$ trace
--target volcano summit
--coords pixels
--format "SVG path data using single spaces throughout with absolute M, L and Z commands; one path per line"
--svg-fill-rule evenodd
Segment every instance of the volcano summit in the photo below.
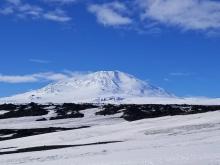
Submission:
M 134 98 L 169 98 L 174 96 L 163 89 L 152 85 L 150 83 L 141 80 L 129 74 L 123 72 L 117 71 L 99 71 L 97 72 L 75 76 L 50 84 L 40 89 L 31 91 L 26 93 L 20 94 L 5 98 L 0 99 L 6 102 L 16 102 L 20 103 L 35 102 L 43 103 L 48 102 L 54 102 L 58 103 L 63 102 L 108 102 L 110 101 L 119 102 L 123 100 Z

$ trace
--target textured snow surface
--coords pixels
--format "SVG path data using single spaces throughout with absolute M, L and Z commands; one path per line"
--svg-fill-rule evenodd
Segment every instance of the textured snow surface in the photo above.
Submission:
M 0 155 L 0 165 L 7 165 L 15 164 L 28 165 L 58 165 L 62 164 L 85 165 L 220 165 L 220 111 L 182 116 L 170 116 L 158 118 L 141 120 L 133 122 L 127 122 L 117 117 L 121 115 L 103 116 L 95 116 L 96 109 L 89 109 L 84 111 L 85 117 L 81 119 L 66 119 L 60 120 L 35 122 L 32 116 L 18 119 L 8 119 L 0 120 L 0 124 L 1 128 L 19 128 L 48 127 L 52 125 L 55 127 L 73 127 L 81 125 L 89 125 L 92 127 L 75 130 L 71 130 L 28 137 L 4 141 L 0 141 L 0 152 L 7 151 L 11 151 L 23 148 L 50 145 L 68 145 L 85 144 L 109 141 L 123 141 L 118 143 L 85 146 L 59 149 L 44 151 L 21 153 L 5 155 Z

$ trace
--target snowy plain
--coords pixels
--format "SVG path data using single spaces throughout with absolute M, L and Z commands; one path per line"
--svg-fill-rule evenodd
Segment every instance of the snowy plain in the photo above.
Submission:
M 120 114 L 105 116 L 99 116 L 93 115 L 98 109 L 88 109 L 84 111 L 85 117 L 80 119 L 66 119 L 50 121 L 35 121 L 37 117 L 30 117 L 6 119 L 0 120 L 0 124 L 1 128 L 23 128 L 48 127 L 52 126 L 59 127 L 91 126 L 87 128 L 51 133 L 3 141 L 0 141 L 0 152 L 13 151 L 18 149 L 41 146 L 64 145 L 84 145 L 86 146 L 71 147 L 59 149 L 31 152 L 19 153 L 0 155 L 0 165 L 7 165 L 15 164 L 28 165 L 58 165 L 62 164 L 85 165 L 197 165 L 220 165 L 220 111 L 181 116 L 169 116 L 157 118 L 140 120 L 132 122 L 128 122 L 119 118 Z M 115 143 L 103 144 L 96 144 L 94 143 L 106 142 L 115 141 Z M 93 143 L 95 145 L 85 145 Z

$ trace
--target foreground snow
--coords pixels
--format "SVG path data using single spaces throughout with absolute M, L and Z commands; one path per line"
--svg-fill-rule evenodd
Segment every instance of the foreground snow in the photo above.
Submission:
M 18 149 L 48 145 L 69 145 L 88 144 L 100 142 L 117 141 L 117 143 L 113 143 L 66 148 L 53 150 L 21 153 L 5 155 L 0 155 L 0 165 L 18 164 L 31 165 L 58 165 L 63 164 L 96 165 L 197 165 L 216 165 L 220 164 L 220 115 L 219 111 L 206 113 L 182 116 L 165 117 L 150 119 L 146 119 L 133 122 L 127 122 L 117 117 L 120 115 L 104 116 L 95 116 L 96 109 L 84 110 L 85 118 L 79 119 L 68 119 L 52 121 L 43 121 L 36 123 L 32 117 L 27 117 L 20 119 L 8 119 L 0 120 L 0 124 L 1 128 L 16 128 L 20 127 L 25 128 L 41 127 L 43 126 L 48 127 L 52 125 L 55 127 L 71 127 L 87 125 L 92 127 L 82 129 L 37 135 L 29 137 L 10 140 L 0 142 L 0 152 L 11 151 Z
M 121 102 L 121 103 L 130 104 L 130 103 L 137 104 L 180 104 L 197 105 L 220 105 L 220 98 L 215 98 L 197 97 L 180 98 L 174 97 L 159 97 L 161 98 L 155 97 L 135 97 L 131 98 L 128 98 Z

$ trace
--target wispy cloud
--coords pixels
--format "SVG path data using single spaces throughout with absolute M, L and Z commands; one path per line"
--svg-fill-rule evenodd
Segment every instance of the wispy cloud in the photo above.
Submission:
M 133 26 L 140 25 L 139 31 L 155 32 L 161 32 L 161 25 L 165 25 L 168 27 L 176 27 L 183 31 L 191 30 L 204 32 L 210 36 L 214 34 L 214 35 L 219 34 L 220 28 L 220 2 L 213 0 L 186 0 L 182 1 L 178 0 L 137 0 L 133 1 L 129 1 L 119 2 L 115 1 L 101 4 L 94 4 L 89 6 L 89 11 L 96 15 L 98 22 L 106 26 L 131 25 Z M 133 29 L 137 29 L 137 27 L 133 27 Z
M 42 64 L 47 64 L 51 62 L 47 60 L 37 59 L 29 59 L 30 62 Z
M 74 72 L 64 73 L 46 72 L 42 73 L 37 73 L 25 75 L 6 75 L 0 74 L 0 82 L 5 83 L 33 83 L 45 81 L 57 81 L 72 77 L 74 76 Z
M 163 80 L 167 82 L 171 81 L 170 80 L 169 78 L 164 78 Z
M 29 2 L 18 0 L 3 0 L 5 1 L 4 6 L 3 4 L 1 8 L 0 6 L 0 14 L 3 15 L 14 15 L 18 18 L 25 18 L 38 19 L 42 19 L 59 22 L 67 22 L 71 20 L 72 18 L 69 16 L 67 14 L 64 10 L 58 8 L 50 10 L 38 5 L 34 4 L 32 4 Z
M 67 22 L 71 20 L 72 19 L 71 17 L 67 15 L 65 11 L 60 9 L 57 9 L 51 12 L 48 12 L 43 15 L 44 18 L 50 20 L 60 22 Z
M 14 13 L 14 10 L 10 7 L 5 7 L 0 9 L 0 14 L 5 15 L 9 15 Z
M 63 23 L 72 21 L 73 19 L 67 7 L 71 5 L 79 2 L 84 4 L 87 8 L 88 11 L 96 17 L 98 23 L 103 25 L 106 27 L 128 27 L 142 33 L 160 33 L 163 26 L 179 28 L 182 31 L 186 31 L 190 30 L 204 32 L 209 36 L 219 36 L 220 28 L 220 1 L 214 0 L 145 0 L 123 1 L 111 0 L 102 2 L 97 0 L 92 1 L 86 0 L 38 0 L 34 1 L 20 0 L 2 0 L 0 8 L 0 16 L 14 15 L 18 18 L 30 18 L 34 20 L 41 19 Z
M 137 2 L 142 10 L 144 11 L 140 13 L 143 20 L 149 20 L 149 19 L 160 22 L 161 23 L 166 25 L 170 25 L 179 27 L 185 30 L 206 30 L 219 29 L 220 27 L 220 3 L 219 1 L 209 0 L 181 0 L 183 1 L 177 0 L 137 0 Z
M 55 3 L 68 4 L 78 1 L 79 0 L 44 0 L 44 2 L 51 3 Z
M 191 76 L 196 74 L 194 73 L 180 72 L 179 72 L 173 72 L 168 74 L 171 76 Z
M 21 0 L 4 0 L 15 5 L 17 5 L 21 4 Z
M 132 23 L 133 22 L 131 18 L 129 16 L 128 18 L 127 11 L 128 11 L 126 6 L 122 3 L 118 2 L 111 2 L 113 3 L 97 4 L 93 4 L 88 7 L 89 12 L 90 12 L 96 15 L 97 19 L 98 22 L 106 26 L 115 26 L 128 25 Z
M 0 75 L 0 82 L 9 83 L 25 83 L 36 82 L 37 80 L 38 79 L 30 75 L 21 76 L 19 75 Z
M 71 74 L 63 73 L 47 72 L 45 73 L 37 73 L 32 75 L 32 76 L 37 78 L 38 81 L 44 81 L 42 80 L 47 81 L 57 81 L 72 77 L 72 76 Z

